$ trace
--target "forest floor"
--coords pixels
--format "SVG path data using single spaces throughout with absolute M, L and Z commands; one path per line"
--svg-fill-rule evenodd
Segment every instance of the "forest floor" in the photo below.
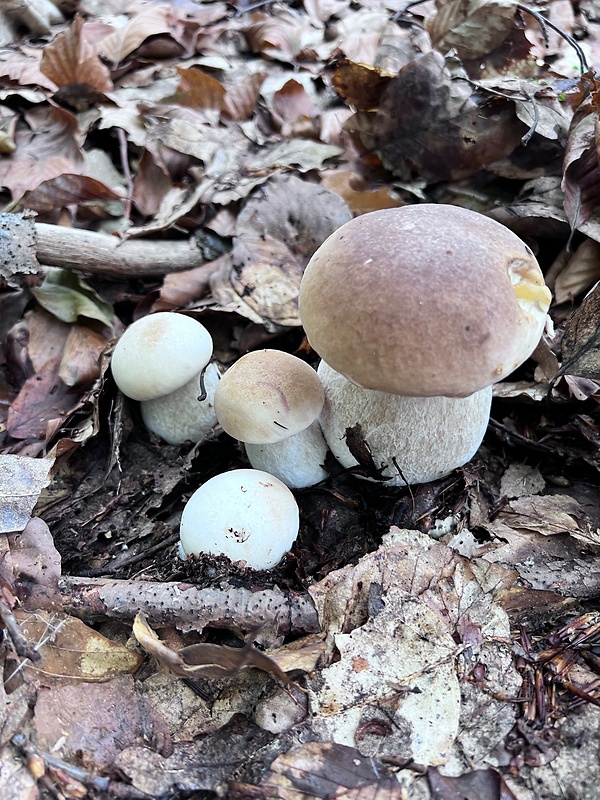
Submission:
M 4 202 L 0 225 L 0 610 L 4 628 L 0 724 L 0 795 L 7 800 L 47 798 L 405 798 L 415 800 L 596 800 L 600 783 L 600 339 L 599 85 L 592 67 L 600 53 L 600 7 L 592 0 L 526 6 L 505 0 L 403 3 L 398 0 L 300 0 L 288 3 L 90 0 L 62 4 L 13 2 L 0 10 L 0 179 Z M 203 443 L 168 446 L 143 426 L 138 405 L 119 394 L 108 367 L 115 342 L 132 321 L 154 311 L 181 310 L 204 323 L 214 339 L 216 361 L 225 369 L 245 353 L 265 347 L 288 351 L 316 365 L 298 318 L 298 287 L 305 265 L 322 241 L 352 215 L 423 202 L 463 205 L 506 224 L 534 250 L 554 297 L 546 331 L 532 358 L 496 386 L 487 436 L 473 461 L 437 482 L 399 489 L 327 461 L 328 479 L 296 493 L 302 528 L 293 549 L 273 571 L 255 572 L 221 557 L 180 560 L 178 527 L 183 506 L 195 489 L 217 473 L 249 465 L 241 446 L 216 426 Z M 202 642 L 195 668 L 175 674 L 164 666 Z

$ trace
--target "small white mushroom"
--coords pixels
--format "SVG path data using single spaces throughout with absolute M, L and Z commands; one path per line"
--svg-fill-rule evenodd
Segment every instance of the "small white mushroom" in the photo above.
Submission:
M 218 367 L 214 364 L 207 368 L 213 352 L 212 338 L 204 326 L 192 318 L 181 314 L 161 312 L 141 318 L 131 325 L 116 344 L 111 363 L 113 376 L 120 390 L 128 397 L 141 401 L 142 416 L 147 427 L 170 444 L 180 444 L 189 440 L 195 442 L 202 441 L 216 424 L 213 401 L 219 374 Z
M 213 348 L 212 338 L 204 326 L 192 318 L 181 314 L 162 312 L 140 318 L 128 328 L 116 344 L 112 357 L 111 366 L 114 379 L 122 393 L 135 400 L 148 400 L 167 395 L 179 389 L 203 370 L 211 359 Z
M 181 548 L 185 556 L 207 554 L 224 555 L 236 562 L 242 561 L 255 570 L 270 569 L 278 564 L 297 538 L 299 527 L 299 509 L 293 494 L 280 480 L 263 471 L 251 469 L 239 469 L 217 475 L 201 486 L 191 497 L 184 509 L 181 520 L 180 537 Z
M 238 360 L 223 376 L 215 394 L 215 408 L 218 420 L 225 431 L 245 444 L 248 457 L 252 466 L 272 472 L 291 488 L 303 488 L 323 480 L 327 475 L 322 466 L 328 449 L 318 425 L 313 425 L 322 408 L 324 400 L 323 388 L 314 370 L 300 359 L 285 352 L 274 350 L 263 350 L 249 353 Z

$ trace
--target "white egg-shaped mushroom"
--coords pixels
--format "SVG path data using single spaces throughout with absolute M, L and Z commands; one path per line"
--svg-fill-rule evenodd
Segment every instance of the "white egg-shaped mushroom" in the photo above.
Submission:
M 128 398 L 143 401 L 165 396 L 179 389 L 202 372 L 211 359 L 213 348 L 212 338 L 204 326 L 190 317 L 176 313 L 160 312 L 138 319 L 127 329 L 116 344 L 111 361 L 111 369 L 117 386 Z
M 299 526 L 299 510 L 295 499 L 288 487 L 275 477 L 263 471 L 251 469 L 239 469 L 217 475 L 201 486 L 191 497 L 183 511 L 180 529 L 180 543 L 184 556 L 205 554 L 224 555 L 234 562 L 245 562 L 247 566 L 257 570 L 266 570 L 276 566 L 291 547 L 298 534 Z

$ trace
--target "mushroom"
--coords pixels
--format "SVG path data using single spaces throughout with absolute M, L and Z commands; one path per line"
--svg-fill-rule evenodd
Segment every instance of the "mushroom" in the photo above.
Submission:
M 214 364 L 207 368 L 212 355 L 213 345 L 211 336 L 202 324 L 182 314 L 160 312 L 139 319 L 130 326 L 116 344 L 111 362 L 113 376 L 120 390 L 128 397 L 141 401 L 142 416 L 147 427 L 171 444 L 179 444 L 189 440 L 198 442 L 205 438 L 216 423 L 213 402 L 220 371 Z
M 314 254 L 302 278 L 299 301 L 301 319 L 310 343 L 330 368 L 348 380 L 340 381 L 324 366 L 321 371 L 326 393 L 325 411 L 320 420 L 330 448 L 339 454 L 346 429 L 360 425 L 377 467 L 383 467 L 394 483 L 426 481 L 450 472 L 473 455 L 483 436 L 489 412 L 490 386 L 513 371 L 530 355 L 541 337 L 551 296 L 532 252 L 517 236 L 496 221 L 457 206 L 424 204 L 377 211 L 355 218 L 333 233 Z M 384 423 L 404 428 L 386 451 L 376 446 L 373 432 Z M 402 402 L 389 416 L 382 411 L 399 401 L 380 397 L 381 393 L 413 399 L 411 403 Z M 442 458 L 436 467 L 436 449 Z
M 215 393 L 215 410 L 219 423 L 227 433 L 245 444 L 248 458 L 253 466 L 271 472 L 292 488 L 301 488 L 318 482 L 328 476 L 322 466 L 327 452 L 327 446 L 316 420 L 323 406 L 324 391 L 316 372 L 302 360 L 285 352 L 274 350 L 263 350 L 249 353 L 240 358 L 223 376 Z
M 184 557 L 203 554 L 224 555 L 234 562 L 244 561 L 246 565 L 256 570 L 270 569 L 279 563 L 296 539 L 299 529 L 299 512 L 297 503 L 291 491 L 277 478 L 263 471 L 252 469 L 239 469 L 216 475 L 194 492 L 183 510 L 180 529 L 180 542 Z

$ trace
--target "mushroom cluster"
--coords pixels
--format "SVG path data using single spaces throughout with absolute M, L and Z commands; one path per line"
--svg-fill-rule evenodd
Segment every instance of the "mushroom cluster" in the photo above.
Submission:
M 355 218 L 333 233 L 314 254 L 302 278 L 299 302 L 301 320 L 310 343 L 325 363 L 318 371 L 325 388 L 325 405 L 320 421 L 328 446 L 345 467 L 357 464 L 346 444 L 347 429 L 360 430 L 377 466 L 392 484 L 427 482 L 443 476 L 470 459 L 479 447 L 488 421 L 492 384 L 509 374 L 528 358 L 541 338 L 551 297 L 533 253 L 513 232 L 490 218 L 459 207 L 439 204 L 421 204 L 377 211 Z

